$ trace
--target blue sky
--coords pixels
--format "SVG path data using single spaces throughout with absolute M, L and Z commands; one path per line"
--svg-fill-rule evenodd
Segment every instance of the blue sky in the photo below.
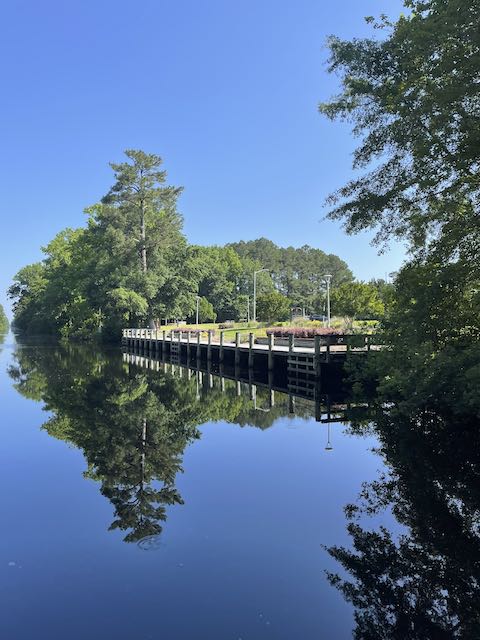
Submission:
M 140 148 L 163 156 L 170 183 L 185 186 L 180 205 L 189 241 L 201 244 L 216 244 L 265 236 L 283 246 L 309 244 L 345 258 L 358 278 L 383 277 L 400 266 L 404 252 L 398 244 L 382 257 L 369 244 L 371 234 L 347 237 L 338 223 L 323 221 L 325 196 L 352 176 L 351 155 L 355 142 L 347 125 L 329 122 L 317 113 L 317 103 L 335 93 L 339 79 L 327 75 L 325 40 L 330 33 L 348 38 L 372 33 L 362 17 L 384 12 L 395 18 L 402 9 L 400 0 L 243 0 L 141 0 L 88 0 L 69 2 L 62 0 L 17 0 L 3 3 L 0 31 L 0 54 L 2 62 L 2 94 L 0 118 L 2 124 L 0 302 L 7 306 L 6 291 L 16 270 L 41 258 L 41 249 L 61 228 L 84 225 L 83 208 L 97 201 L 113 183 L 108 161 L 120 161 L 125 148 Z

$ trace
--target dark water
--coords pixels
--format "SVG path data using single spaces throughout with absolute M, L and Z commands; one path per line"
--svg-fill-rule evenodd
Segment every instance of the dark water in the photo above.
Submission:
M 468 617 L 473 633 L 478 586 L 472 574 L 478 571 L 478 490 L 472 460 L 467 460 L 461 480 L 452 473 L 452 462 L 443 458 L 436 468 L 427 432 L 412 433 L 402 424 L 402 438 L 390 443 L 391 423 L 385 431 L 346 421 L 320 422 L 313 402 L 276 393 L 266 388 L 171 367 L 145 368 L 149 361 L 126 362 L 120 351 L 102 352 L 88 348 L 16 347 L 7 340 L 0 355 L 2 528 L 0 555 L 1 597 L 0 638 L 10 640 L 51 639 L 200 639 L 221 640 L 350 638 L 355 627 L 366 638 L 480 637 L 450 634 L 460 616 Z M 345 600 L 346 579 L 357 587 Z M 346 408 L 332 404 L 330 417 Z M 445 592 L 455 584 L 454 600 Z M 416 620 L 424 636 L 412 631 Z

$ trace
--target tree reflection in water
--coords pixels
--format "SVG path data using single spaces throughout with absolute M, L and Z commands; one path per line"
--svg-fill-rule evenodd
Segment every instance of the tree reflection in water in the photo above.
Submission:
M 388 471 L 373 482 L 364 485 L 356 504 L 347 506 L 348 531 L 352 541 L 352 549 L 335 546 L 327 550 L 345 568 L 350 578 L 329 573 L 329 579 L 355 607 L 356 627 L 354 637 L 360 639 L 406 639 L 480 638 L 480 436 L 478 420 L 439 415 L 425 408 L 406 415 L 397 407 L 378 411 L 372 427 L 381 443 L 379 453 L 383 458 Z M 403 528 L 402 533 L 395 535 L 385 527 L 366 528 L 365 521 L 370 516 L 377 516 L 390 510 Z M 367 428 L 357 424 L 351 430 L 361 433 Z
M 52 414 L 42 427 L 51 435 L 81 449 L 87 462 L 85 477 L 100 482 L 101 492 L 113 504 L 115 516 L 110 528 L 125 531 L 124 541 L 130 542 L 142 540 L 142 548 L 155 548 L 167 515 L 167 507 L 184 502 L 175 485 L 176 475 L 182 471 L 182 456 L 186 446 L 200 437 L 199 425 L 218 420 L 267 428 L 280 416 L 288 414 L 288 397 L 279 397 L 270 411 L 257 411 L 248 396 L 237 394 L 235 382 L 226 380 L 226 387 L 199 391 L 198 377 L 180 378 L 125 363 L 118 352 L 107 353 L 88 347 L 61 346 L 53 348 L 21 348 L 15 354 L 15 364 L 8 370 L 15 387 L 25 397 L 43 402 L 46 410 Z M 265 399 L 257 398 L 258 403 Z

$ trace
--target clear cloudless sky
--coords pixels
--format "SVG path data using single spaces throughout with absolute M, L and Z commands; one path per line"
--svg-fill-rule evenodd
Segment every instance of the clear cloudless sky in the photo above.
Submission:
M 84 207 L 98 201 L 113 182 L 109 161 L 121 161 L 124 148 L 139 148 L 162 155 L 171 184 L 185 186 L 179 208 L 184 216 L 186 237 L 195 244 L 217 244 L 266 236 L 282 246 L 310 244 L 345 259 L 358 278 L 382 277 L 398 268 L 404 256 L 403 247 L 395 245 L 382 257 L 370 244 L 371 233 L 348 238 L 339 224 L 325 220 L 325 197 L 352 176 L 351 154 L 355 144 L 347 124 L 331 123 L 317 113 L 317 103 L 335 94 L 339 79 L 326 73 L 326 39 L 331 33 L 347 38 L 372 34 L 363 16 L 385 13 L 396 18 L 402 10 L 401 0 L 144 0 L 135 2 L 124 0 L 15 0 L 3 3 L 0 30 L 1 85 L 0 116 L 2 135 L 1 199 L 0 300 L 8 309 L 6 291 L 17 269 L 42 257 L 40 248 L 65 226 L 77 227 L 85 223 Z

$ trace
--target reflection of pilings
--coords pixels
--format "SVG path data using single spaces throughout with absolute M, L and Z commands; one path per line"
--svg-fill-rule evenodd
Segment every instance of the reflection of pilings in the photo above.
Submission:
M 223 394 L 225 391 L 225 386 L 224 369 L 224 365 L 222 360 L 220 363 L 219 369 L 220 379 L 221 390 Z
M 207 361 L 207 365 L 208 385 L 211 390 L 212 389 L 214 385 L 214 377 L 212 373 L 211 372 L 211 361 Z
M 197 380 L 206 390 L 216 388 L 215 376 L 219 374 L 219 386 L 224 393 L 229 387 L 226 380 L 233 379 L 237 395 L 240 396 L 248 393 L 250 400 L 256 402 L 258 394 L 258 387 L 265 388 L 265 397 L 262 391 L 259 402 L 264 408 L 258 407 L 259 410 L 266 411 L 271 410 L 279 400 L 274 391 L 275 375 L 273 371 L 269 371 L 267 380 L 257 379 L 253 367 L 244 372 L 238 364 L 233 370 L 220 363 L 218 373 L 213 373 L 213 364 L 207 361 L 205 377 L 203 377 L 201 361 L 197 361 Z M 171 372 L 171 376 L 190 379 L 195 370 L 195 366 L 191 369 L 188 362 L 183 364 L 177 360 L 177 353 L 170 359 L 168 351 L 165 360 L 155 359 L 152 353 L 147 352 L 133 353 L 133 348 L 130 353 L 122 352 L 122 358 L 124 362 L 153 371 Z M 311 388 L 314 402 L 311 411 L 315 415 L 315 419 L 324 422 L 336 415 L 338 406 L 334 407 L 332 415 L 332 405 L 328 401 L 327 414 L 325 414 L 325 396 L 320 395 L 321 387 L 319 383 Z M 288 411 L 293 415 L 296 411 L 296 395 L 307 400 L 311 399 L 300 394 L 301 389 L 290 388 L 288 391 L 279 385 L 279 392 L 288 394 Z M 173 346 L 177 347 L 177 334 L 173 335 Z M 242 377 L 248 370 L 247 378 Z M 192 352 L 196 345 L 191 344 Z M 350 405 L 346 405 L 347 410 Z
M 288 409 L 290 414 L 294 414 L 295 412 L 295 397 L 292 395 L 294 394 L 289 393 L 288 396 Z
M 248 372 L 249 382 L 249 399 L 255 402 L 256 400 L 256 385 L 253 384 L 253 372 L 251 368 L 250 367 Z
M 268 375 L 269 397 L 269 407 L 272 408 L 275 406 L 275 392 L 273 388 L 273 384 L 274 380 L 273 371 L 269 369 Z

